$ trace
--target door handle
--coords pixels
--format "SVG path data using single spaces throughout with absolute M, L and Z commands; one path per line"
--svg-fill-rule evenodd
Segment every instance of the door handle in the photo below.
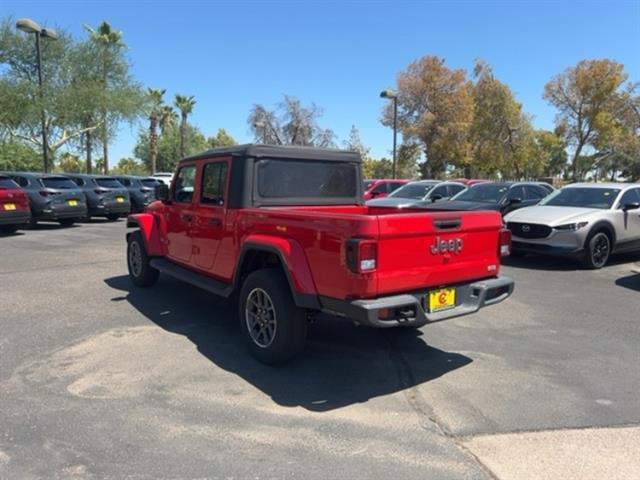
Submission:
M 192 216 L 191 215 L 182 213 L 180 216 L 181 220 L 182 220 L 186 222 L 190 222 L 192 218 Z
M 211 218 L 208 222 L 209 226 L 216 227 L 222 226 L 221 225 L 222 223 L 220 219 L 215 218 Z

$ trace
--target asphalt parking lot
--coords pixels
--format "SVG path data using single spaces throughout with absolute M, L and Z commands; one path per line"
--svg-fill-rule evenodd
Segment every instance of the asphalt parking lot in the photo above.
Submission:
M 640 433 L 640 275 L 631 272 L 640 255 L 619 257 L 601 271 L 584 271 L 571 262 L 530 257 L 509 259 L 502 272 L 516 279 L 516 291 L 510 300 L 475 314 L 412 330 L 376 331 L 325 317 L 311 325 L 307 350 L 296 362 L 275 369 L 257 363 L 244 350 L 231 306 L 204 292 L 164 276 L 153 289 L 134 289 L 126 277 L 124 224 L 96 221 L 69 228 L 47 225 L 0 240 L 0 478 L 114 478 L 325 479 L 332 478 L 419 479 L 638 478 Z

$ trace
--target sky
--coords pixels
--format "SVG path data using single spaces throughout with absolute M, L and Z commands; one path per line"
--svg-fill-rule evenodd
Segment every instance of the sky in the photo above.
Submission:
M 374 157 L 390 156 L 393 132 L 379 123 L 384 100 L 378 97 L 381 90 L 395 85 L 397 74 L 414 61 L 428 54 L 443 57 L 448 67 L 465 69 L 471 75 L 474 60 L 479 57 L 493 66 L 495 76 L 509 86 L 537 128 L 553 129 L 555 110 L 542 99 L 543 87 L 552 77 L 583 59 L 610 58 L 622 63 L 631 80 L 640 82 L 640 0 L 578 1 L 372 1 L 257 1 L 239 0 L 234 2 L 153 0 L 63 1 L 1 0 L 0 17 L 30 18 L 45 26 L 65 29 L 79 39 L 85 36 L 83 25 L 97 26 L 104 19 L 123 33 L 134 78 L 147 87 L 166 89 L 165 101 L 172 102 L 175 93 L 195 96 L 197 104 L 189 120 L 209 137 L 222 127 L 240 143 L 253 141 L 246 119 L 254 103 L 273 108 L 286 95 L 300 98 L 304 104 L 314 103 L 324 110 L 319 125 L 334 130 L 341 146 L 354 124 Z M 111 148 L 112 162 L 131 155 L 139 128 L 147 128 L 146 120 L 130 126 L 123 125 Z

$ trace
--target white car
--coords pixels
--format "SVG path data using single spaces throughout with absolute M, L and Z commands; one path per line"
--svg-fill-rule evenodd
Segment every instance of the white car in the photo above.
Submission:
M 605 265 L 611 253 L 640 251 L 640 184 L 604 183 L 579 183 L 566 186 L 545 198 L 538 205 L 513 211 L 503 218 L 512 234 L 512 248 L 515 253 L 523 252 L 575 257 L 581 259 L 588 268 L 597 269 Z
M 170 186 L 173 179 L 173 173 L 169 172 L 156 172 L 156 173 L 151 176 L 151 177 L 156 179 L 161 182 L 169 186 Z

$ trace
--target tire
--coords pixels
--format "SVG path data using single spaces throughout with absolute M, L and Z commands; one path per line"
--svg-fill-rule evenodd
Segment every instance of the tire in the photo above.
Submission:
M 140 231 L 135 231 L 128 236 L 127 255 L 127 263 L 130 280 L 138 287 L 148 287 L 153 285 L 157 282 L 159 275 L 159 271 L 150 265 L 150 259 L 147 254 L 143 238 Z
M 241 290 L 238 305 L 241 330 L 251 354 L 262 363 L 269 364 L 283 363 L 298 355 L 304 348 L 308 326 L 306 310 L 296 306 L 293 300 L 287 280 L 279 269 L 264 269 L 252 272 L 246 279 Z
M 594 234 L 587 240 L 586 245 L 585 253 L 583 261 L 584 266 L 589 269 L 601 269 L 607 262 L 611 252 L 611 241 L 609 237 L 606 233 L 599 231 Z
M 4 226 L 0 226 L 0 233 L 5 234 L 11 234 L 15 233 L 18 229 L 20 225 L 2 225 Z
M 119 219 L 120 218 L 120 214 L 109 214 L 105 217 L 110 221 L 115 221 Z
M 59 224 L 64 227 L 69 227 L 73 226 L 76 221 L 75 217 L 70 219 L 63 219 L 59 220 Z

